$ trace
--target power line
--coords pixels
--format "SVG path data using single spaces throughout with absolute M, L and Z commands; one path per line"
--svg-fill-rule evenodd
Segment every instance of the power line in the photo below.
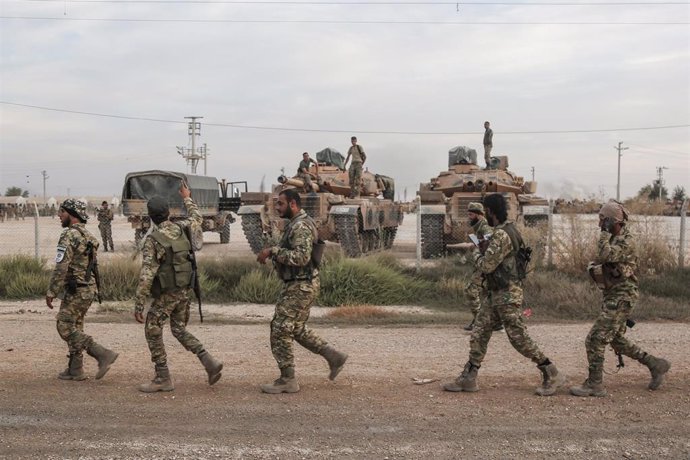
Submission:
M 621 25 L 625 26 L 656 25 L 690 25 L 690 22 L 632 22 L 628 21 L 616 22 L 544 22 L 522 21 L 418 21 L 366 20 L 250 20 L 228 19 L 147 19 L 125 18 L 87 18 L 53 17 L 5 16 L 0 16 L 4 20 L 35 20 L 58 21 L 127 22 L 152 23 L 211 23 L 262 24 L 328 24 L 337 25 L 341 24 L 380 25 L 559 25 L 563 26 L 570 25 Z
M 228 128 L 295 132 L 349 133 L 374 134 L 413 135 L 470 135 L 483 134 L 483 131 L 456 132 L 428 132 L 406 131 L 378 131 L 349 129 L 345 130 L 337 129 L 294 128 L 218 123 L 205 123 L 205 126 L 223 127 Z M 688 128 L 690 124 L 670 125 L 663 126 L 616 128 L 580 130 L 557 130 L 535 131 L 501 131 L 500 135 L 543 134 L 601 133 L 606 132 L 637 131 L 669 129 Z M 117 115 L 46 107 L 5 101 L 0 101 L 0 104 L 51 111 L 109 118 L 166 123 L 182 124 L 184 121 L 144 117 Z
M 671 150 L 659 148 L 656 148 L 648 147 L 637 144 L 628 143 L 628 145 L 648 150 L 662 152 L 666 152 L 674 154 L 676 154 L 688 157 L 690 154 L 686 152 L 682 152 Z

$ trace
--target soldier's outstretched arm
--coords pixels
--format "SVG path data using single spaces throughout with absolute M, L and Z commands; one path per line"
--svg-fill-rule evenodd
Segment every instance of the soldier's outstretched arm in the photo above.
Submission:
M 199 211 L 198 206 L 194 202 L 191 197 L 191 192 L 186 183 L 183 182 L 179 191 L 181 196 L 182 196 L 187 213 L 188 217 L 186 219 L 176 222 L 182 226 L 188 226 L 192 227 L 197 226 L 201 226 L 203 219 Z

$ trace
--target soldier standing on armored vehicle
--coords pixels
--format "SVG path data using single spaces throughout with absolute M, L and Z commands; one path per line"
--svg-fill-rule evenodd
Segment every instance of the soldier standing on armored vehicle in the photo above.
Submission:
M 305 184 L 305 190 L 309 192 L 309 191 L 313 191 L 312 182 L 312 177 L 309 171 L 310 164 L 315 164 L 318 171 L 318 163 L 314 159 L 310 158 L 308 152 L 304 152 L 302 162 L 301 160 L 298 167 L 297 176 L 303 180 Z
M 629 319 L 639 295 L 638 280 L 636 274 L 638 259 L 634 238 L 627 226 L 628 212 L 618 201 L 612 200 L 602 206 L 599 212 L 599 225 L 601 232 L 597 245 L 598 250 L 596 262 L 599 266 L 603 292 L 603 303 L 601 311 L 586 339 L 586 347 L 588 363 L 588 377 L 581 386 L 571 387 L 570 392 L 576 396 L 603 396 L 607 394 L 602 382 L 605 346 L 610 344 L 619 356 L 623 355 L 631 357 L 649 368 L 651 375 L 651 380 L 648 386 L 649 390 L 656 390 L 663 383 L 664 375 L 670 370 L 670 363 L 665 359 L 652 356 L 644 351 L 625 337 L 626 323 Z
M 318 258 L 313 256 L 314 244 L 318 237 L 315 222 L 301 208 L 300 194 L 295 189 L 287 189 L 280 192 L 276 204 L 276 209 L 281 218 L 289 219 L 279 245 L 263 249 L 257 256 L 258 263 L 265 264 L 267 259 L 272 259 L 278 275 L 284 284 L 279 297 L 271 324 L 270 342 L 273 355 L 277 362 L 281 376 L 271 384 L 264 384 L 260 386 L 262 392 L 273 394 L 298 392 L 300 388 L 295 376 L 293 346 L 293 339 L 308 350 L 324 357 L 328 363 L 330 370 L 329 379 L 334 380 L 347 360 L 347 354 L 338 351 L 308 328 L 306 324 L 309 316 L 311 306 L 317 297 L 320 289 Z
M 483 139 L 483 143 L 485 155 L 486 169 L 490 169 L 491 163 L 491 156 L 490 156 L 493 146 L 492 140 L 493 136 L 493 132 L 490 126 L 490 122 L 485 120 L 484 125 L 485 131 Z
M 113 219 L 113 212 L 109 207 L 107 201 L 103 201 L 101 207 L 97 211 L 97 218 L 99 223 L 98 225 L 104 246 L 104 251 L 108 253 L 108 245 L 110 245 L 111 250 L 114 251 L 111 223 Z
M 98 240 L 84 227 L 88 217 L 85 204 L 79 200 L 67 199 L 62 204 L 58 212 L 59 219 L 64 230 L 61 235 L 57 246 L 56 265 L 51 277 L 46 297 L 46 305 L 53 310 L 53 300 L 59 293 L 64 293 L 57 317 L 57 330 L 61 338 L 68 343 L 69 357 L 68 367 L 58 375 L 58 379 L 78 381 L 86 379 L 83 370 L 83 350 L 98 361 L 98 371 L 95 378 L 99 379 L 103 377 L 117 358 L 118 354 L 96 343 L 93 338 L 83 332 L 84 318 L 93 300 L 100 296 L 98 284 L 97 259 Z
M 476 381 L 478 371 L 485 357 L 494 326 L 500 323 L 504 326 L 511 345 L 521 354 L 536 363 L 543 376 L 543 382 L 536 390 L 536 394 L 543 396 L 553 395 L 559 387 L 565 384 L 565 376 L 558 372 L 557 368 L 540 350 L 528 334 L 522 316 L 523 290 L 517 267 L 517 252 L 524 244 L 521 237 L 514 224 L 507 220 L 507 203 L 503 195 L 498 193 L 485 196 L 483 203 L 488 220 L 494 231 L 487 246 L 483 245 L 481 252 L 477 251 L 475 255 L 476 268 L 486 276 L 487 286 L 490 292 L 490 305 L 481 308 L 471 336 L 469 359 L 459 377 L 454 381 L 443 386 L 446 391 L 459 392 L 475 392 L 479 389 Z
M 359 198 L 360 196 L 361 180 L 364 162 L 366 161 L 366 155 L 362 147 L 357 144 L 357 138 L 352 135 L 351 140 L 352 145 L 349 149 L 345 162 L 345 168 L 349 160 L 352 159 L 349 171 L 349 183 L 351 191 L 350 198 Z
M 168 218 L 170 214 L 168 202 L 162 197 L 155 196 L 147 201 L 148 215 L 157 227 L 144 241 L 142 252 L 142 266 L 135 298 L 135 319 L 140 323 L 145 323 L 145 335 L 151 354 L 151 359 L 155 366 L 155 376 L 152 382 L 140 385 L 138 390 L 148 393 L 174 390 L 167 363 L 167 358 L 162 335 L 165 322 L 169 317 L 172 334 L 186 349 L 197 356 L 207 371 L 209 386 L 220 380 L 223 364 L 211 356 L 205 349 L 202 343 L 186 329 L 190 313 L 190 293 L 195 275 L 191 259 L 192 245 L 184 231 L 185 227 L 201 225 L 202 217 L 197 206 L 191 198 L 191 192 L 183 182 L 179 192 L 183 199 L 189 218 L 172 223 Z M 143 315 L 145 302 L 149 295 L 153 295 L 154 299 L 145 320 Z

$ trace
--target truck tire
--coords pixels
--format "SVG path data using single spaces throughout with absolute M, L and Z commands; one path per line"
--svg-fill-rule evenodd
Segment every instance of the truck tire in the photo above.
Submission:
M 231 227 L 231 223 L 230 219 L 226 219 L 223 225 L 222 230 L 220 234 L 220 243 L 223 244 L 228 244 L 230 243 Z
M 241 217 L 241 222 L 242 228 L 248 243 L 253 253 L 257 254 L 262 250 L 264 245 L 263 236 L 263 231 L 261 222 L 261 218 L 259 212 L 254 214 L 243 214 Z

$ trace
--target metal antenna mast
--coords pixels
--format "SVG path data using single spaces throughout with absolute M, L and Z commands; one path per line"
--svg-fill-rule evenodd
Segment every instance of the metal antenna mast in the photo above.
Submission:
M 657 201 L 661 201 L 663 189 L 664 187 L 663 170 L 668 169 L 667 167 L 660 166 L 656 168 L 657 170 L 657 180 L 655 181 L 658 188 L 658 192 Z
M 200 137 L 201 122 L 195 121 L 204 117 L 197 116 L 189 116 L 184 118 L 192 120 L 188 124 L 188 130 L 189 142 L 187 147 L 177 146 L 177 151 L 186 161 L 192 174 L 196 174 L 199 160 L 203 159 L 204 163 L 204 175 L 207 175 L 207 162 L 208 150 L 205 143 L 199 147 L 196 146 L 197 142 L 197 137 Z
M 618 170 L 617 179 L 616 200 L 620 202 L 620 165 L 621 161 L 622 151 L 628 149 L 628 147 L 621 147 L 621 146 L 623 142 L 619 142 L 617 148 L 615 145 L 614 147 L 618 152 Z

